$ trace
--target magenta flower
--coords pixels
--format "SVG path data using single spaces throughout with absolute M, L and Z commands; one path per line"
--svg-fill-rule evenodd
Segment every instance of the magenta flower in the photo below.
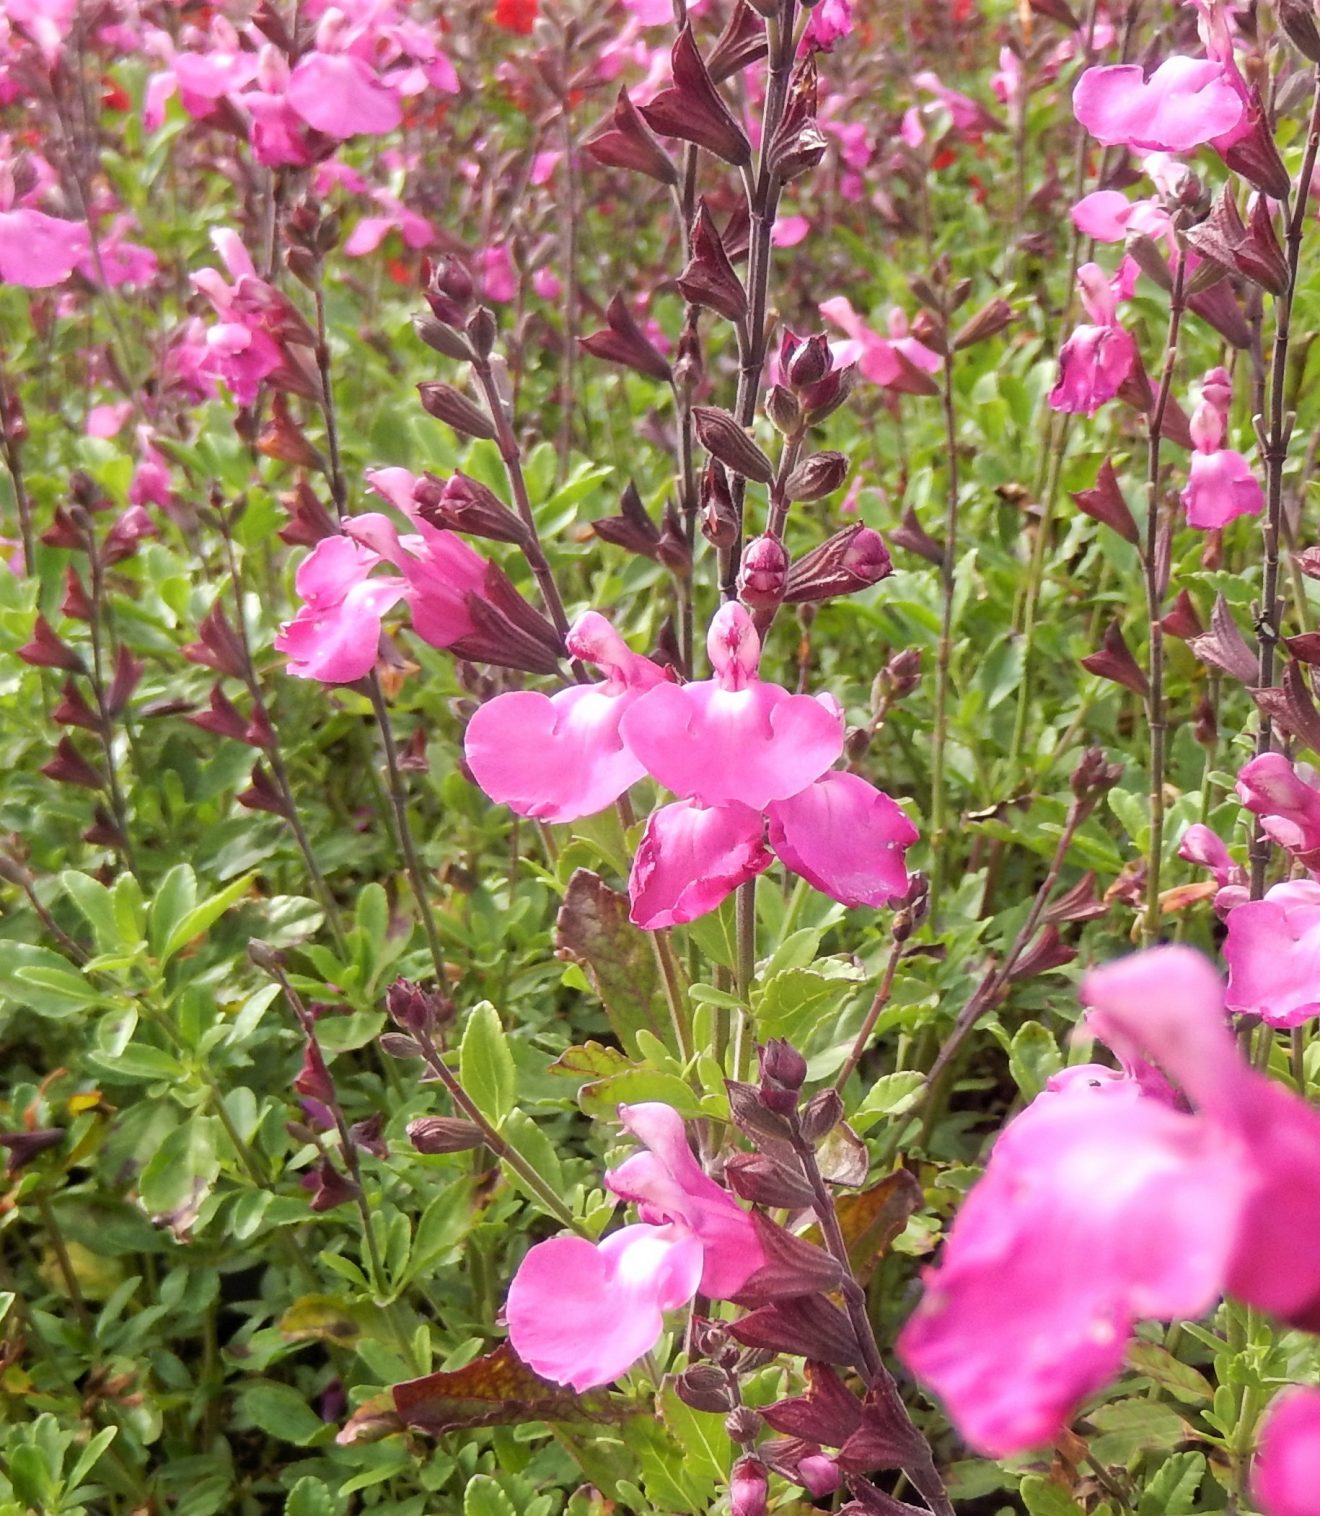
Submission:
M 940 356 L 911 335 L 906 317 L 899 308 L 892 308 L 887 316 L 888 338 L 882 336 L 865 323 L 846 297 L 838 296 L 819 304 L 819 313 L 845 333 L 849 341 L 835 345 L 833 353 L 837 367 L 856 361 L 862 376 L 884 387 L 907 393 L 926 393 L 928 387 L 921 376 L 938 372 L 942 365 Z
M 1320 870 L 1320 785 L 1314 770 L 1304 763 L 1294 764 L 1280 753 L 1266 753 L 1244 765 L 1239 773 L 1235 788 L 1240 802 L 1250 812 L 1262 818 L 1262 828 L 1272 841 L 1289 853 L 1296 861 L 1309 869 Z
M 698 1292 L 715 1300 L 735 1296 L 765 1261 L 752 1218 L 702 1171 L 687 1144 L 682 1120 L 672 1108 L 655 1102 L 620 1107 L 620 1120 L 647 1148 L 604 1176 L 608 1189 L 639 1206 L 641 1222 L 623 1227 L 596 1246 L 577 1236 L 562 1236 L 533 1246 L 511 1282 L 505 1310 L 511 1343 L 520 1358 L 545 1379 L 583 1391 L 617 1380 L 661 1338 L 664 1312 L 684 1306 Z
M 1264 506 L 1263 492 L 1247 460 L 1241 453 L 1223 447 L 1231 398 L 1231 381 L 1224 368 L 1215 368 L 1205 375 L 1201 397 L 1189 422 L 1193 443 L 1188 482 L 1180 497 L 1190 526 L 1205 529 L 1222 527 L 1238 516 L 1259 514 Z
M 1077 121 L 1102 144 L 1182 153 L 1231 131 L 1242 120 L 1244 104 L 1218 61 L 1174 55 L 1163 61 L 1147 81 L 1139 65 L 1111 65 L 1088 68 L 1074 89 L 1073 106 Z
M 1320 1014 L 1320 884 L 1312 880 L 1294 880 L 1273 885 L 1262 899 L 1245 901 L 1229 912 L 1223 954 L 1230 972 L 1225 1002 L 1232 1011 L 1257 1014 L 1272 1027 L 1292 1028 Z
M 1049 396 L 1049 404 L 1056 410 L 1089 415 L 1116 395 L 1137 361 L 1137 346 L 1129 333 L 1116 322 L 1116 297 L 1103 273 L 1095 263 L 1087 263 L 1078 271 L 1077 280 L 1084 308 L 1094 324 L 1079 325 L 1060 350 L 1058 379 Z
M 1320 1313 L 1320 1116 L 1305 1102 L 1258 1073 L 1242 1059 L 1224 1018 L 1223 987 L 1208 962 L 1190 949 L 1169 946 L 1138 954 L 1091 972 L 1081 986 L 1091 1030 L 1114 1049 L 1126 1073 L 1094 1066 L 1066 1071 L 1000 1134 L 982 1180 L 960 1211 L 921 1305 L 900 1337 L 900 1357 L 941 1396 L 967 1441 L 981 1453 L 1001 1457 L 1059 1435 L 1078 1403 L 1118 1373 L 1133 1325 L 1143 1318 L 1195 1316 L 1209 1308 L 1223 1289 L 1296 1325 L 1313 1328 Z M 1150 1063 L 1178 1082 L 1176 1099 Z
M 1320 1389 L 1308 1386 L 1287 1389 L 1270 1405 L 1260 1433 L 1258 1449 L 1251 1477 L 1252 1496 L 1266 1516 L 1311 1516 L 1316 1507 L 1316 1491 L 1320 1486 Z
M 27 288 L 46 288 L 62 283 L 89 253 L 87 224 L 56 218 L 31 208 L 0 210 L 0 281 Z
M 733 890 L 768 867 L 774 854 L 816 888 L 844 905 L 880 907 L 902 896 L 910 884 L 903 855 L 919 833 L 891 798 L 853 774 L 828 772 L 794 796 L 770 804 L 763 815 L 736 801 L 704 809 L 689 800 L 660 808 L 649 819 L 634 860 L 629 883 L 632 922 L 648 930 L 689 922 L 716 908 Z
M 469 722 L 464 739 L 465 756 L 474 778 L 486 794 L 519 814 L 553 822 L 569 822 L 604 809 L 646 773 L 644 766 L 623 743 L 619 726 L 624 715 L 643 693 L 664 681 L 664 672 L 649 659 L 631 652 L 605 617 L 594 611 L 579 617 L 567 636 L 569 653 L 606 671 L 606 678 L 598 684 L 576 684 L 549 697 L 533 691 L 510 691 L 484 703 Z
M 656 930 L 689 922 L 713 910 L 740 885 L 764 871 L 774 859 L 765 845 L 763 818 L 759 812 L 736 802 L 707 808 L 688 800 L 661 807 L 651 814 L 633 860 L 629 883 L 632 922 L 646 930 Z
M 323 539 L 299 565 L 295 579 L 296 590 L 303 603 L 293 621 L 283 626 L 273 642 L 276 649 L 289 655 L 288 673 L 328 683 L 349 683 L 366 676 L 375 665 L 383 617 L 403 596 L 406 586 L 402 576 L 370 578 L 373 569 L 381 562 L 380 555 L 347 535 Z
M 402 110 L 398 97 L 364 60 L 353 54 L 314 50 L 304 55 L 294 67 L 288 80 L 287 99 L 292 110 L 311 127 L 338 141 L 360 134 L 379 135 L 393 131 L 402 121 Z
M 842 753 L 843 716 L 833 696 L 796 695 L 756 675 L 761 643 L 749 615 L 736 601 L 723 605 L 712 620 L 706 644 L 715 678 L 682 685 L 660 683 L 625 712 L 620 728 L 625 743 L 659 784 L 706 807 L 736 802 L 759 812 L 773 801 L 790 797 L 822 775 Z

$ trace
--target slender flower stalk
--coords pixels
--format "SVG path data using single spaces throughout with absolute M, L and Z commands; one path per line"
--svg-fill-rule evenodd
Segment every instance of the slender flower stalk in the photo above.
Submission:
M 1162 617 L 1163 577 L 1161 533 L 1163 521 L 1159 490 L 1160 455 L 1163 425 L 1171 393 L 1184 301 L 1186 254 L 1180 249 L 1176 263 L 1160 382 L 1152 412 L 1148 419 L 1147 480 L 1148 513 L 1143 551 L 1143 569 L 1149 633 L 1147 720 L 1149 736 L 1149 796 L 1150 834 L 1142 934 L 1143 945 L 1150 946 L 1157 940 L 1159 931 L 1161 874 L 1165 812 L 1164 785 L 1167 728 L 1164 687 L 1164 658 Z
M 945 778 L 950 672 L 952 654 L 958 544 L 959 480 L 957 453 L 957 420 L 953 381 L 954 354 L 951 347 L 942 367 L 942 397 L 946 455 L 946 502 L 943 552 L 940 572 L 942 605 L 940 638 L 937 651 L 934 724 L 931 735 L 930 876 L 930 917 L 933 929 L 938 930 L 938 912 L 945 875 L 945 845 L 947 838 L 947 802 Z
M 1279 548 L 1283 519 L 1283 475 L 1291 438 L 1291 418 L 1287 415 L 1285 390 L 1294 298 L 1300 265 L 1301 245 L 1310 198 L 1309 189 L 1320 150 L 1320 69 L 1316 71 L 1303 165 L 1291 208 L 1285 208 L 1287 277 L 1286 289 L 1276 300 L 1275 334 L 1263 426 L 1263 449 L 1266 467 L 1266 510 L 1262 524 L 1264 550 L 1257 686 L 1266 689 L 1275 681 L 1275 645 L 1279 638 Z M 1254 821 L 1250 849 L 1252 899 L 1259 899 L 1264 893 L 1271 846 L 1258 818 Z M 1262 710 L 1256 741 L 1257 756 L 1272 750 L 1273 724 L 1271 716 Z

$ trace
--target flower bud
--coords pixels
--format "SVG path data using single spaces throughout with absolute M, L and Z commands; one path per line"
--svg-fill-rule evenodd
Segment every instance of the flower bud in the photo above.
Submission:
M 805 1057 L 786 1039 L 776 1038 L 767 1042 L 760 1051 L 759 1066 L 762 1079 L 768 1079 L 788 1089 L 795 1091 L 800 1090 L 807 1076 L 807 1065 Z
M 725 1164 L 724 1179 L 728 1188 L 741 1198 L 764 1206 L 797 1210 L 812 1206 L 814 1199 L 813 1191 L 799 1170 L 788 1169 L 768 1154 L 739 1152 L 730 1156 Z
M 802 1113 L 801 1120 L 802 1132 L 805 1139 L 814 1145 L 824 1140 L 843 1117 L 844 1107 L 838 1091 L 831 1087 L 821 1091 L 809 1101 Z
M 677 280 L 678 287 L 690 304 L 707 307 L 735 323 L 744 321 L 748 309 L 746 292 L 728 257 L 704 199 L 698 202 L 698 210 L 691 229 L 691 258 Z
M 728 548 L 737 540 L 739 527 L 737 514 L 729 487 L 726 473 L 719 461 L 711 457 L 702 473 L 700 483 L 701 528 L 704 536 L 717 548 Z
M 751 609 L 773 609 L 782 602 L 789 573 L 789 555 L 779 539 L 764 534 L 749 542 L 744 549 L 739 569 L 737 585 L 739 597 Z
M 833 370 L 820 380 L 803 389 L 801 396 L 806 424 L 810 426 L 819 424 L 846 402 L 855 386 L 858 372 L 856 363 L 851 363 L 842 368 Z
M 800 461 L 790 473 L 783 487 L 786 497 L 792 501 L 811 502 L 822 499 L 835 492 L 846 479 L 850 464 L 845 455 L 836 451 L 828 450 L 816 453 Z
M 995 297 L 967 320 L 954 336 L 953 347 L 955 351 L 964 349 L 998 334 L 1013 321 L 1013 312 L 1009 303 L 1000 297 Z
M 802 421 L 802 410 L 801 405 L 793 391 L 783 385 L 775 385 L 770 390 L 765 401 L 765 411 L 768 418 L 780 434 L 786 436 L 792 435 L 800 429 Z
M 439 381 L 427 381 L 417 385 L 423 407 L 429 415 L 446 423 L 462 435 L 479 439 L 490 440 L 496 436 L 494 424 L 489 416 L 454 387 Z
M 415 1149 L 423 1154 L 447 1154 L 471 1150 L 481 1146 L 485 1140 L 479 1126 L 459 1118 L 431 1116 L 418 1118 L 407 1124 L 407 1134 Z
M 493 347 L 497 331 L 497 323 L 493 312 L 487 306 L 479 306 L 475 312 L 470 316 L 466 325 L 466 335 L 473 348 L 480 358 L 488 357 Z
M 456 470 L 449 479 L 443 480 L 429 473 L 423 474 L 416 484 L 413 495 L 420 517 L 432 525 L 491 540 L 509 542 L 523 547 L 529 540 L 529 535 L 522 521 L 485 485 Z
M 823 380 L 833 369 L 833 357 L 825 334 L 821 333 L 811 336 L 792 356 L 787 363 L 787 373 L 790 384 L 799 390 L 807 389 Z
M 763 485 L 770 485 L 776 473 L 771 461 L 728 411 L 716 407 L 698 406 L 693 408 L 692 414 L 698 437 L 703 447 L 731 471 Z
M 859 591 L 888 576 L 892 571 L 892 562 L 880 534 L 860 524 L 855 524 L 832 536 L 792 565 L 785 588 L 784 601 L 794 604 L 819 601 Z
M 694 1409 L 722 1415 L 732 1410 L 733 1398 L 728 1378 L 722 1370 L 710 1363 L 700 1363 L 692 1366 L 674 1380 L 674 1390 L 680 1400 Z
M 607 328 L 579 339 L 584 350 L 601 359 L 619 364 L 663 383 L 672 383 L 673 375 L 669 363 L 649 339 L 634 317 L 623 297 L 615 293 L 606 309 Z
M 429 312 L 421 312 L 412 316 L 412 323 L 417 336 L 431 349 L 445 357 L 458 361 L 470 361 L 474 354 L 465 337 L 458 331 Z
M 1312 63 L 1320 64 L 1320 31 L 1317 27 L 1315 15 L 1309 0 L 1277 0 L 1277 10 L 1282 27 L 1291 42 Z

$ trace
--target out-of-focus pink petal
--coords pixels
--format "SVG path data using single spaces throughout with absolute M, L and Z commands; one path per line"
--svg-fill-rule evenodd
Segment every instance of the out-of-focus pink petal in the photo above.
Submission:
M 1219 836 L 1208 827 L 1200 823 L 1194 823 L 1186 829 L 1179 842 L 1178 856 L 1184 860 L 1211 870 L 1221 887 L 1229 883 L 1237 869 L 1227 848 Z
M 1118 190 L 1098 190 L 1084 196 L 1073 208 L 1070 214 L 1074 225 L 1085 235 L 1104 243 L 1123 241 L 1133 207 L 1127 197 Z
M 899 1356 L 939 1396 L 966 1440 L 980 1454 L 999 1458 L 1052 1440 L 1064 1428 L 1078 1404 L 1119 1371 L 1133 1326 L 1140 1319 L 1200 1315 L 1219 1294 L 1244 1179 L 1233 1161 L 1234 1147 L 1209 1123 L 1128 1091 L 1079 1083 L 1043 1094 L 1003 1130 L 983 1178 L 962 1205 L 937 1268 L 927 1273 L 925 1297 L 898 1340 Z
M 792 247 L 802 242 L 810 231 L 811 223 L 805 216 L 797 215 L 781 216 L 777 221 L 772 234 L 772 242 L 775 247 Z
M 1285 1390 L 1272 1403 L 1263 1422 L 1251 1478 L 1252 1496 L 1265 1516 L 1314 1516 L 1320 1484 L 1320 1389 L 1299 1386 Z
M 1262 899 L 1246 902 L 1229 913 L 1223 953 L 1229 972 L 1225 1002 L 1232 1011 L 1257 1014 L 1272 1027 L 1290 1028 L 1320 1014 L 1320 884 L 1308 879 L 1275 884 Z
M 651 931 L 693 920 L 716 908 L 739 885 L 765 870 L 774 858 L 764 845 L 760 813 L 736 802 L 707 809 L 688 801 L 657 808 L 650 816 L 632 864 L 629 883 L 632 923 Z
M 616 1380 L 657 1343 L 663 1329 L 663 1312 L 685 1305 L 697 1291 L 702 1269 L 702 1247 L 697 1238 L 679 1227 L 657 1227 L 644 1224 L 625 1226 L 596 1247 L 580 1237 L 559 1237 L 535 1245 L 526 1255 L 510 1286 L 505 1311 L 511 1341 L 520 1358 L 543 1377 L 581 1392 Z
M 904 894 L 909 884 L 903 853 L 918 837 L 917 829 L 891 798 L 854 774 L 829 772 L 796 795 L 771 804 L 767 811 L 770 845 L 785 864 L 819 890 L 845 905 L 879 907 Z
M 375 665 L 383 615 L 401 598 L 405 587 L 402 580 L 389 575 L 355 584 L 341 602 L 321 610 L 306 604 L 292 621 L 286 624 L 274 640 L 274 647 L 289 656 L 288 673 L 327 683 L 349 683 L 366 676 Z
M 286 97 L 290 106 L 306 123 L 327 136 L 341 141 L 358 134 L 378 135 L 393 131 L 402 121 L 402 107 L 394 92 L 382 84 L 368 64 L 354 54 L 336 54 L 314 51 L 304 56 L 291 72 Z
M 376 250 L 384 239 L 396 226 L 395 218 L 388 216 L 365 217 L 359 221 L 344 244 L 344 251 L 347 256 L 364 256 Z
M 1060 352 L 1058 379 L 1048 398 L 1052 409 L 1078 414 L 1091 415 L 1104 403 L 1115 396 L 1136 361 L 1136 345 L 1130 334 L 1118 325 L 1083 325 L 1076 328 Z
M 1163 61 L 1147 81 L 1138 65 L 1109 65 L 1086 69 L 1074 90 L 1073 105 L 1077 120 L 1102 144 L 1176 152 L 1189 150 L 1233 129 L 1243 116 L 1243 104 L 1218 62 L 1175 55 Z
M 55 218 L 29 207 L 0 212 L 0 281 L 28 288 L 47 288 L 61 283 L 71 274 L 88 251 L 89 244 L 86 224 Z

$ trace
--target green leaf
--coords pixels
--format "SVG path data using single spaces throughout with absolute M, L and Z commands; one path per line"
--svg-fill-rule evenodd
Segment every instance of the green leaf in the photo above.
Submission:
M 108 1426 L 93 1436 L 83 1449 L 66 1481 L 68 1489 L 76 1489 L 89 1474 L 119 1432 L 117 1426 Z
M 1164 1403 L 1143 1399 L 1124 1399 L 1103 1405 L 1089 1415 L 1088 1419 L 1100 1434 L 1089 1441 L 1092 1455 L 1104 1465 L 1125 1466 L 1141 1452 L 1170 1450 L 1189 1435 L 1189 1428 L 1177 1412 Z
M 484 1000 L 469 1013 L 459 1053 L 460 1079 L 464 1088 L 483 1115 L 498 1124 L 513 1108 L 516 1091 L 516 1075 L 511 1051 L 498 1014 L 491 1003 Z
M 1197 1452 L 1172 1453 L 1151 1478 L 1142 1494 L 1138 1508 L 1138 1516 L 1189 1516 L 1196 1508 L 1198 1494 L 1207 1469 L 1206 1456 Z
M 178 1079 L 184 1075 L 183 1066 L 169 1052 L 144 1044 L 130 1044 L 117 1054 L 93 1051 L 88 1054 L 89 1060 L 106 1073 L 134 1080 Z
M 1137 1372 L 1146 1376 L 1180 1400 L 1190 1404 L 1209 1404 L 1213 1397 L 1213 1386 L 1197 1369 L 1180 1361 L 1160 1345 L 1137 1339 L 1129 1344 L 1126 1355 L 1127 1366 Z
M 1019 1028 L 1012 1040 L 1009 1061 L 1010 1072 L 1026 1101 L 1031 1101 L 1043 1090 L 1047 1081 L 1063 1067 L 1063 1058 L 1055 1038 L 1039 1022 L 1029 1021 Z
M 519 1155 L 524 1158 L 557 1195 L 563 1193 L 564 1183 L 561 1165 L 553 1144 L 535 1120 L 520 1110 L 513 1110 L 503 1126 L 502 1134 Z M 544 1208 L 544 1204 L 522 1180 L 514 1169 L 506 1166 L 506 1177 L 534 1203 Z
M 178 863 L 167 872 L 158 885 L 148 913 L 148 936 L 152 951 L 160 959 L 164 960 L 165 948 L 173 933 L 195 907 L 197 902 L 197 881 L 193 870 L 187 863 Z
M 234 904 L 247 893 L 256 877 L 256 870 L 237 879 L 214 896 L 187 912 L 170 933 L 159 959 L 162 969 L 172 957 L 195 938 L 205 933 Z
M 291 1489 L 285 1503 L 284 1516 L 336 1516 L 338 1508 L 327 1486 L 320 1480 L 306 1475 L 297 1481 Z
M 310 1406 L 301 1394 L 289 1386 L 271 1381 L 259 1381 L 245 1387 L 241 1393 L 242 1408 L 257 1427 L 278 1440 L 296 1445 L 306 1445 L 329 1427 Z
M 1040 1475 L 1030 1475 L 1023 1479 L 1020 1488 L 1021 1498 L 1030 1516 L 1077 1516 L 1084 1508 L 1072 1499 L 1067 1490 L 1056 1482 Z
M 103 885 L 89 876 L 72 870 L 65 870 L 60 877 L 61 885 L 80 913 L 94 930 L 98 946 L 103 951 L 110 951 L 123 946 L 111 891 Z
M 724 1417 L 716 1413 L 698 1411 L 690 1407 L 678 1397 L 671 1380 L 667 1380 L 662 1390 L 659 1408 L 662 1419 L 683 1451 L 685 1466 L 696 1476 L 722 1483 L 727 1480 L 732 1462 L 733 1444 L 724 1426 Z
M 871 1088 L 850 1123 L 859 1131 L 864 1131 L 885 1116 L 900 1114 L 911 1106 L 925 1084 L 925 1076 L 917 1070 L 907 1070 L 882 1076 Z
M 518 1516 L 515 1507 L 492 1477 L 479 1474 L 469 1480 L 464 1493 L 463 1516 Z
M 826 958 L 808 967 L 790 967 L 766 979 L 752 994 L 752 1011 L 759 1038 L 782 1037 L 796 1043 L 804 1043 L 853 991 L 862 971 L 849 961 Z
M 138 1181 L 139 1197 L 149 1214 L 158 1215 L 176 1210 L 208 1189 L 219 1173 L 213 1117 L 195 1112 L 191 1117 L 169 1131 L 142 1171 Z

